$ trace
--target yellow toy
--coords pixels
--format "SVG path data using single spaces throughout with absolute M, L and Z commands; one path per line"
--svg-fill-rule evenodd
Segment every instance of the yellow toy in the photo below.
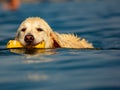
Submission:
M 11 49 L 14 48 L 25 48 L 19 41 L 15 40 L 10 40 L 7 44 L 7 48 Z M 45 42 L 44 41 L 34 46 L 30 47 L 25 47 L 28 48 L 45 48 Z

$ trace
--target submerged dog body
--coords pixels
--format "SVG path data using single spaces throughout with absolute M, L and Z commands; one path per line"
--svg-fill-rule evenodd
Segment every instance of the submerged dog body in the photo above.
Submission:
M 45 43 L 45 48 L 93 48 L 92 44 L 89 43 L 84 39 L 79 38 L 73 34 L 60 34 L 56 32 L 54 32 L 48 24 L 42 19 L 38 17 L 32 17 L 28 18 L 24 21 L 23 21 L 19 27 L 17 32 L 16 37 L 15 39 L 19 41 L 20 43 L 26 47 L 36 45 L 41 42 L 44 41 Z

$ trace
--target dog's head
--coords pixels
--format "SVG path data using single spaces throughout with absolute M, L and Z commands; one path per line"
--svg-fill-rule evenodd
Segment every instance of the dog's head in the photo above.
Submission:
M 53 41 L 52 42 L 52 37 L 51 37 L 53 32 L 51 28 L 43 19 L 36 17 L 30 17 L 32 18 L 27 18 L 26 20 L 22 22 L 18 29 L 16 36 L 16 40 L 17 40 L 23 44 L 25 46 L 32 46 L 37 44 L 43 41 L 45 41 L 46 45 L 45 47 L 48 48 L 52 46 L 50 46 Z

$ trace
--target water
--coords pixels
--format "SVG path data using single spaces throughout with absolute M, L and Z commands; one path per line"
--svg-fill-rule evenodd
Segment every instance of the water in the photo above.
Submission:
M 119 0 L 93 0 L 89 1 L 83 1 L 75 3 L 76 2 L 66 3 L 34 3 L 22 4 L 21 8 L 17 11 L 13 12 L 0 9 L 0 90 L 9 90 L 7 89 L 14 90 L 62 90 L 60 89 L 67 90 L 120 90 L 120 50 L 120 9 Z M 39 50 L 33 53 L 27 53 L 29 52 L 21 53 L 14 53 L 20 50 L 10 50 L 6 49 L 6 44 L 9 40 L 14 38 L 17 29 L 20 23 L 26 18 L 32 16 L 38 16 L 44 18 L 50 25 L 54 30 L 60 33 L 74 33 L 81 37 L 86 38 L 89 42 L 93 43 L 94 46 L 99 49 L 95 50 L 67 49 L 45 49 Z

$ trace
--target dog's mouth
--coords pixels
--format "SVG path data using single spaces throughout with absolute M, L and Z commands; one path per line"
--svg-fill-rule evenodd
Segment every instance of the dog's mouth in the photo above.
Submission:
M 25 40 L 25 46 L 33 46 L 37 44 L 33 41 L 28 41 L 26 42 Z
M 39 42 L 35 40 L 34 36 L 31 34 L 27 34 L 24 38 L 25 45 L 23 45 L 27 48 L 33 48 L 37 45 L 43 42 L 45 40 L 39 41 Z
M 32 42 L 28 42 L 27 41 L 26 46 L 33 46 L 36 45 Z
M 33 42 L 25 43 L 27 44 L 23 47 L 31 49 L 37 46 L 38 47 L 42 48 L 41 47 L 41 45 L 43 45 L 44 40 L 37 43 Z M 40 46 L 38 46 L 38 45 L 39 45 Z

